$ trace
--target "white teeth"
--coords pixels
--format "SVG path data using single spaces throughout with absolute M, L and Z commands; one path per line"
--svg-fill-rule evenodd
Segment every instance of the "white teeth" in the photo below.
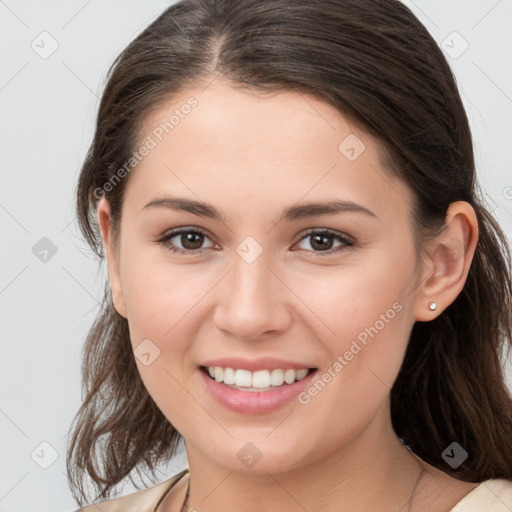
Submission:
M 251 384 L 252 378 L 252 374 L 250 371 L 241 369 L 237 369 L 235 372 L 235 382 L 234 384 L 239 387 L 250 387 L 253 385 Z M 224 371 L 221 368 L 222 372 Z M 217 372 L 217 367 L 216 370 Z
M 270 375 L 270 384 L 273 386 L 279 386 L 283 384 L 284 380 L 284 371 L 280 369 L 273 369 Z
M 252 374 L 252 387 L 259 388 L 265 388 L 270 387 L 270 374 L 267 370 L 263 370 L 261 371 L 257 371 Z
M 296 371 L 293 369 L 287 369 L 284 373 L 284 381 L 288 384 L 292 384 L 295 380 L 296 375 Z
M 297 380 L 301 380 L 307 375 L 309 370 L 307 369 L 296 370 L 296 378 Z
M 227 368 L 225 369 L 224 370 L 224 378 L 223 383 L 231 385 L 235 384 L 235 371 L 231 368 Z
M 217 381 L 233 387 L 256 391 L 280 386 L 284 383 L 288 384 L 292 384 L 296 381 L 302 380 L 310 371 L 306 368 L 297 370 L 293 369 L 287 369 L 261 370 L 253 372 L 243 369 L 239 369 L 216 367 L 208 367 L 208 374 Z

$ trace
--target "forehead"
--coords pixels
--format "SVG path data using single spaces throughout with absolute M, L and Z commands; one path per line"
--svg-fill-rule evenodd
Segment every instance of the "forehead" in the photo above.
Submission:
M 209 85 L 181 90 L 147 117 L 140 132 L 138 146 L 151 146 L 132 173 L 126 195 L 139 202 L 148 201 L 163 193 L 172 193 L 219 204 L 220 209 L 231 204 L 247 208 L 236 213 L 248 213 L 249 208 L 260 209 L 302 200 L 315 200 L 335 196 L 373 206 L 373 210 L 394 210 L 396 214 L 401 206 L 407 214 L 411 197 L 407 186 L 383 167 L 378 142 L 349 121 L 331 104 L 317 96 L 291 91 L 282 91 L 270 94 L 257 91 L 235 89 L 219 79 Z

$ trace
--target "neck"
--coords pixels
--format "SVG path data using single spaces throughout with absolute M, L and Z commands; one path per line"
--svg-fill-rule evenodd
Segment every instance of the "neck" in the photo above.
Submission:
M 251 470 L 239 471 L 217 464 L 187 442 L 187 451 L 190 473 L 190 493 L 186 510 L 195 509 L 205 512 L 232 512 L 240 510 L 274 512 L 285 510 L 293 511 L 318 510 L 325 512 L 353 512 L 366 510 L 393 511 L 412 511 L 413 496 L 424 471 L 420 462 L 400 441 L 392 429 L 388 407 L 383 407 L 373 420 L 346 445 L 308 464 L 285 471 L 257 472 L 257 465 Z

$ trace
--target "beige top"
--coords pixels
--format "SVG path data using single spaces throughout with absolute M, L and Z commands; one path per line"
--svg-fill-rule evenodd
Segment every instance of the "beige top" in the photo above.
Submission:
M 100 507 L 95 504 L 79 509 L 73 512 L 155 512 L 160 503 L 179 479 L 187 473 L 189 469 L 185 469 L 171 478 L 148 489 L 132 493 L 121 497 L 99 502 Z M 493 479 L 482 482 L 464 497 L 450 512 L 512 512 L 512 481 L 501 479 Z

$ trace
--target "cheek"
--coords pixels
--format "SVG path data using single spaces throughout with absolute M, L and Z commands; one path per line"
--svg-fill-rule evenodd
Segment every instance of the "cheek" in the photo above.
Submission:
M 215 281 L 211 271 L 206 270 L 199 265 L 184 265 L 174 264 L 165 260 L 165 255 L 157 258 L 146 258 L 140 254 L 136 257 L 126 256 L 122 270 L 123 293 L 132 335 L 135 340 L 141 337 L 152 337 L 161 340 L 172 334 L 173 330 L 178 329 L 179 323 L 189 314 L 194 314 L 194 308 L 212 287 Z
M 336 400 L 336 396 L 343 396 L 346 406 L 355 410 L 374 407 L 390 390 L 401 366 L 413 323 L 410 309 L 413 296 L 411 292 L 411 278 L 414 268 L 413 254 L 406 253 L 406 248 L 400 248 L 399 252 L 381 251 L 370 263 L 370 259 L 359 267 L 343 268 L 330 272 L 324 283 L 315 280 L 319 286 L 311 287 L 307 297 L 312 309 L 329 329 L 323 327 L 321 340 L 331 359 L 326 362 L 330 372 L 326 377 L 332 390 L 338 390 L 327 401 Z M 305 287 L 301 293 L 306 294 Z
M 177 429 L 184 427 L 190 414 L 190 396 L 185 390 L 191 387 L 187 379 L 189 375 L 183 370 L 187 365 L 193 331 L 197 326 L 193 319 L 195 312 L 195 307 L 208 290 L 208 281 L 201 280 L 194 269 L 185 270 L 185 266 L 173 265 L 168 262 L 147 259 L 139 252 L 137 257 L 126 256 L 122 269 L 123 293 L 126 306 L 131 341 L 139 373 L 144 384 L 155 403 Z
M 354 265 L 329 269 L 322 274 L 317 272 L 315 276 L 301 277 L 295 280 L 296 286 L 294 290 L 317 316 L 324 325 L 322 337 L 336 351 L 346 347 L 347 340 L 359 339 L 362 343 L 376 336 L 387 337 L 396 331 L 400 331 L 402 322 L 408 318 L 402 312 L 407 307 L 406 298 L 410 290 L 410 280 L 408 276 L 412 270 L 411 265 L 407 264 L 409 268 L 394 264 L 392 255 L 385 256 L 370 265 Z
M 277 458 L 282 457 L 283 468 L 289 463 L 289 454 L 297 451 L 297 434 L 301 435 L 302 457 L 312 461 L 354 437 L 370 421 L 389 393 L 400 367 L 408 338 L 408 307 L 406 301 L 409 280 L 406 276 L 412 271 L 411 259 L 399 260 L 395 254 L 381 252 L 374 259 L 368 258 L 364 263 L 335 267 L 304 266 L 283 268 L 279 275 L 293 291 L 286 300 L 296 309 L 295 323 L 290 327 L 296 332 L 312 332 L 324 365 L 319 376 L 326 386 L 310 386 L 303 401 L 295 404 L 296 412 L 286 423 L 286 428 L 276 429 L 271 438 L 258 438 L 257 444 Z M 236 452 L 210 417 L 186 390 L 194 390 L 197 383 L 189 373 L 188 355 L 196 335 L 202 324 L 209 321 L 216 304 L 209 294 L 226 270 L 203 262 L 196 265 L 175 265 L 163 256 L 150 260 L 134 250 L 135 257 L 125 257 L 123 271 L 124 290 L 133 348 L 146 339 L 154 340 L 161 353 L 149 367 L 137 360 L 140 375 L 155 403 L 177 429 L 200 442 L 204 437 L 204 425 L 211 425 L 212 431 L 217 432 L 203 448 L 206 453 L 214 449 L 210 443 L 219 442 L 214 458 L 222 459 L 229 450 Z M 246 426 L 249 437 L 258 434 Z
M 305 264 L 278 268 L 280 276 L 293 292 L 289 297 L 276 297 L 276 300 L 286 300 L 286 306 L 296 310 L 298 324 L 293 328 L 300 328 L 301 321 L 306 329 L 312 328 L 334 356 L 351 349 L 351 341 L 358 340 L 360 345 L 366 347 L 372 340 L 392 338 L 399 332 L 403 332 L 402 324 L 404 315 L 396 310 L 405 308 L 404 299 L 411 270 L 411 255 L 404 255 L 403 250 L 394 252 L 381 250 L 376 250 L 364 257 L 354 256 L 341 266 Z M 201 315 L 214 311 L 215 304 L 210 304 L 208 295 L 219 282 L 226 269 L 207 261 L 200 261 L 196 264 L 181 264 L 172 262 L 164 250 L 155 256 L 155 250 L 144 252 L 134 247 L 127 252 L 121 269 L 124 297 L 134 346 L 145 338 L 153 339 L 160 345 L 169 344 L 168 340 L 173 339 L 171 351 L 178 353 L 186 348 L 180 341 L 178 333 L 191 328 L 191 318 L 195 318 L 195 328 L 199 329 L 199 320 L 204 320 Z M 392 354 L 398 343 L 386 348 Z M 387 346 L 382 340 L 378 346 Z

